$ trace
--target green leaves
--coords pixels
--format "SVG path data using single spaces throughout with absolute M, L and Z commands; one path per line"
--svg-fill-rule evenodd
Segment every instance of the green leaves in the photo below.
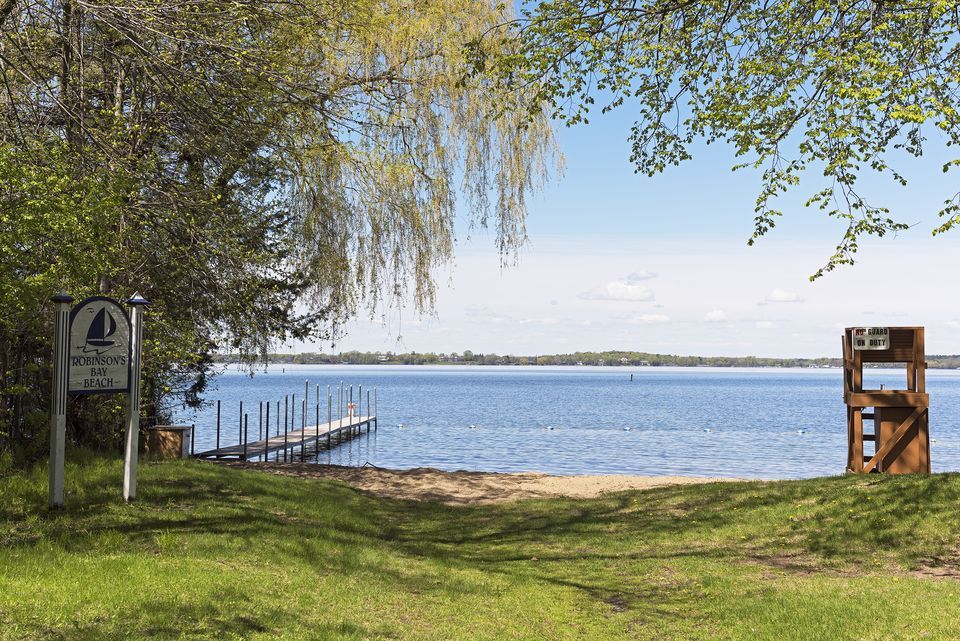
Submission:
M 742 161 L 735 166 L 762 169 L 752 243 L 769 232 L 781 212 L 771 205 L 778 195 L 799 186 L 799 175 L 812 169 L 822 175 L 807 203 L 850 223 L 836 251 L 813 277 L 854 261 L 859 238 L 898 231 L 907 227 L 860 197 L 855 186 L 868 168 L 906 186 L 903 175 L 890 165 L 896 149 L 918 157 L 926 144 L 923 133 L 933 125 L 946 135 L 948 144 L 960 143 L 960 122 L 957 118 L 960 75 L 960 2 L 911 0 L 893 3 L 858 0 L 839 3 L 827 0 L 762 2 L 643 0 L 556 0 L 528 5 L 512 33 L 519 53 L 485 59 L 483 72 L 510 88 L 531 88 L 536 101 L 531 114 L 541 109 L 569 125 L 583 123 L 596 101 L 604 112 L 625 105 L 638 115 L 629 135 L 632 143 L 631 160 L 639 173 L 651 175 L 691 158 L 689 150 L 695 140 L 726 141 Z M 934 232 L 939 234 L 955 225 L 956 208 L 949 203 L 939 214 L 948 220 Z
M 433 304 L 435 268 L 452 258 L 455 215 L 465 213 L 474 225 L 494 228 L 499 248 L 507 255 L 523 243 L 527 194 L 539 185 L 556 156 L 546 119 L 527 115 L 528 93 L 463 73 L 469 63 L 482 68 L 490 55 L 516 55 L 509 40 L 483 37 L 507 18 L 505 7 L 483 0 L 296 0 L 289 2 L 167 2 L 55 3 L 18 2 L 0 32 L 0 233 L 0 359 L 25 355 L 15 340 L 25 332 L 36 338 L 28 357 L 46 361 L 49 344 L 49 296 L 61 287 L 80 297 L 94 292 L 123 298 L 137 289 L 153 302 L 148 314 L 145 362 L 150 404 L 161 403 L 167 390 L 200 389 L 208 351 L 227 346 L 251 363 L 279 341 L 336 338 L 346 318 L 410 300 L 421 311 Z M 35 399 L 41 398 L 44 381 L 34 381 Z M 0 425 L 6 419 L 0 390 Z

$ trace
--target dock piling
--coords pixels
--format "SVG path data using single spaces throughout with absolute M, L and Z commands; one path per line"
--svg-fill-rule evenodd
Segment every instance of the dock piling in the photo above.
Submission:
M 306 422 L 307 400 L 305 397 L 302 402 L 301 423 L 301 438 L 300 461 L 302 464 L 305 459 L 305 440 Z
M 220 439 L 221 417 L 221 402 L 219 399 L 217 402 L 216 429 L 216 448 L 219 449 L 220 447 Z
M 245 414 L 243 417 L 243 456 L 242 460 L 245 461 L 247 460 L 248 428 L 249 416 Z
M 284 400 L 284 443 L 283 458 L 284 462 L 288 462 L 287 461 L 288 430 L 289 404 L 289 397 L 285 395 Z

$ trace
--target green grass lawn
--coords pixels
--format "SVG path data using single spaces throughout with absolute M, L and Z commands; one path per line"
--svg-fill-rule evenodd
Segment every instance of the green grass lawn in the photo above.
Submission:
M 480 507 L 455 507 L 378 499 L 332 481 L 287 478 L 187 461 L 141 466 L 138 501 L 126 506 L 120 499 L 122 462 L 76 451 L 67 469 L 67 510 L 51 513 L 46 510 L 46 470 L 40 467 L 28 474 L 6 472 L 0 480 L 0 639 L 648 639 L 960 639 L 960 581 L 929 576 L 928 566 L 960 570 L 955 547 L 960 536 L 960 476 L 829 478 L 795 482 L 705 484 L 626 492 L 591 500 L 534 500 Z

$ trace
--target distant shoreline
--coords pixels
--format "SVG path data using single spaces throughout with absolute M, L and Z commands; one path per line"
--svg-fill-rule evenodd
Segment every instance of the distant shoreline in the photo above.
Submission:
M 644 369 L 662 367 L 703 368 L 842 369 L 842 358 L 782 358 L 681 356 L 619 352 L 604 352 L 605 357 L 590 358 L 598 353 L 576 353 L 568 355 L 522 356 L 474 355 L 469 352 L 463 354 L 390 354 L 350 352 L 334 355 L 312 353 L 296 354 L 268 354 L 265 360 L 254 361 L 258 364 L 277 365 L 302 365 L 431 366 L 500 366 L 565 367 L 588 366 L 610 368 Z M 927 355 L 927 369 L 960 369 L 960 355 Z M 212 357 L 215 363 L 221 365 L 241 365 L 251 363 L 235 354 L 223 354 Z M 871 368 L 904 368 L 903 363 L 874 363 Z M 582 355 L 588 358 L 576 358 Z

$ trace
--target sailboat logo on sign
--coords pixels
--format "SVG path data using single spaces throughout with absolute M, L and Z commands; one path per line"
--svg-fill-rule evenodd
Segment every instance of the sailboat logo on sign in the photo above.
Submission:
M 103 307 L 95 315 L 87 330 L 86 341 L 82 346 L 77 346 L 85 353 L 95 353 L 99 355 L 108 351 L 116 346 L 116 341 L 110 338 L 116 333 L 117 328 L 117 324 L 112 315 L 108 313 L 107 308 Z M 95 312 L 91 308 L 90 312 Z

